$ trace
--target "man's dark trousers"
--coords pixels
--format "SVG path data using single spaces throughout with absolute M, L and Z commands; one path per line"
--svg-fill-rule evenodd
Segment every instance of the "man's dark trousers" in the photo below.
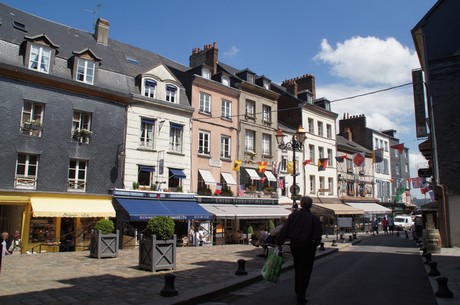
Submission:
M 301 304 L 306 302 L 305 295 L 309 284 L 310 278 L 312 271 L 314 262 L 316 249 L 316 245 L 312 242 L 296 241 L 291 240 L 290 245 L 291 250 L 294 261 L 295 273 L 295 292 L 297 296 L 297 302 Z

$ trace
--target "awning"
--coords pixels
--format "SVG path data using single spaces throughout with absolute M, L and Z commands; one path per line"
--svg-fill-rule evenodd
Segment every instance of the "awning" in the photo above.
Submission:
M 172 175 L 173 176 L 178 179 L 182 179 L 186 178 L 186 176 L 184 172 L 182 171 L 184 170 L 176 169 L 169 169 Z
M 260 177 L 256 171 L 256 170 L 248 168 L 245 168 L 246 171 L 252 180 L 260 180 Z
M 139 171 L 146 172 L 155 172 L 155 168 L 152 166 L 141 166 L 139 170 Z
M 227 185 L 233 186 L 237 185 L 236 181 L 235 180 L 231 174 L 230 173 L 226 173 L 222 172 L 221 174 L 225 181 L 226 181 Z
M 25 205 L 29 203 L 30 201 L 30 197 L 26 196 L 16 195 L 0 195 L 0 204 L 3 205 Z
M 199 172 L 201 176 L 207 185 L 211 184 L 215 185 L 216 183 L 216 182 L 213 177 L 210 171 L 206 170 L 199 170 Z
M 165 200 L 134 199 L 133 199 L 116 198 L 116 200 L 126 211 L 129 215 L 130 220 L 147 220 L 156 216 L 168 216 L 175 220 L 202 219 L 207 220 L 212 219 L 212 215 L 204 209 L 195 201 Z
M 364 210 L 364 214 L 369 215 L 385 214 L 392 213 L 392 210 L 390 209 L 375 203 L 369 202 L 361 202 L 357 203 L 353 202 L 346 202 L 344 203 L 348 205 L 355 208 Z
M 225 219 L 264 219 L 279 218 L 283 216 L 287 216 L 292 212 L 284 207 L 276 205 L 244 205 L 222 204 L 199 204 L 210 213 L 212 213 L 216 218 Z
M 271 171 L 265 171 L 264 173 L 268 180 L 274 182 L 278 181 L 277 180 L 276 178 Z
M 114 208 L 110 199 L 100 199 L 78 198 L 41 197 L 30 197 L 34 217 L 111 217 L 115 217 L 116 213 Z
M 321 204 L 317 203 L 313 203 L 312 209 L 311 209 L 313 213 L 318 214 L 331 213 L 337 215 L 360 215 L 364 214 L 364 210 L 363 209 L 359 209 L 349 206 L 345 204 L 331 203 L 325 203 Z

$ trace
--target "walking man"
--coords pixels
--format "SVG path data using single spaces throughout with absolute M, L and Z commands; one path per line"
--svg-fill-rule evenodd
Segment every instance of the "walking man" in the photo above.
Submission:
M 301 209 L 290 214 L 279 234 L 276 239 L 276 245 L 281 246 L 288 238 L 290 241 L 290 247 L 294 262 L 295 274 L 295 293 L 297 297 L 297 304 L 307 304 L 306 292 L 309 284 L 311 274 L 313 267 L 315 256 L 317 246 L 320 244 L 322 236 L 322 226 L 319 218 L 310 212 L 312 205 L 312 199 L 307 196 L 303 196 L 300 202 Z

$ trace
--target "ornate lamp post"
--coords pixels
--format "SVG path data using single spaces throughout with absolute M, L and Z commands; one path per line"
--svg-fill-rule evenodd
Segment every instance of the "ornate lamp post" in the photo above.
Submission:
M 284 143 L 284 133 L 279 127 L 276 133 L 276 138 L 279 148 L 283 150 L 286 149 L 292 149 L 293 155 L 293 185 L 292 189 L 293 203 L 292 209 L 295 210 L 299 207 L 296 202 L 298 187 L 296 183 L 296 159 L 295 155 L 296 151 L 302 151 L 303 147 L 303 143 L 306 138 L 306 132 L 304 128 L 300 125 L 297 130 L 296 133 L 292 135 L 292 139 L 288 142 Z

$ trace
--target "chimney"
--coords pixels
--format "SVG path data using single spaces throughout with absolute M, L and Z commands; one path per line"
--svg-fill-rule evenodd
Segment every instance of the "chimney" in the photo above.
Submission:
M 342 134 L 343 137 L 350 141 L 352 141 L 352 133 L 350 129 L 351 128 L 345 128 Z
M 108 21 L 101 18 L 98 18 L 97 23 L 96 21 L 95 37 L 98 44 L 108 45 L 108 41 L 109 37 L 108 35 L 109 31 L 109 23 Z
M 297 88 L 297 84 L 294 80 L 290 79 L 292 80 L 286 80 L 280 85 L 284 87 L 285 87 L 287 92 L 295 96 L 297 96 L 298 91 Z
M 309 74 L 308 74 L 303 75 L 303 76 L 284 81 L 281 85 L 281 86 L 285 87 L 288 92 L 296 96 L 297 97 L 301 96 L 299 95 L 305 96 L 305 92 L 309 91 L 312 95 L 313 100 L 317 99 L 316 98 L 316 91 L 315 78 L 314 76 Z
M 189 67 L 194 68 L 205 64 L 212 67 L 212 73 L 213 75 L 217 73 L 218 54 L 218 50 L 216 42 L 212 44 L 204 45 L 203 50 L 196 48 L 192 49 L 192 54 L 189 58 Z

